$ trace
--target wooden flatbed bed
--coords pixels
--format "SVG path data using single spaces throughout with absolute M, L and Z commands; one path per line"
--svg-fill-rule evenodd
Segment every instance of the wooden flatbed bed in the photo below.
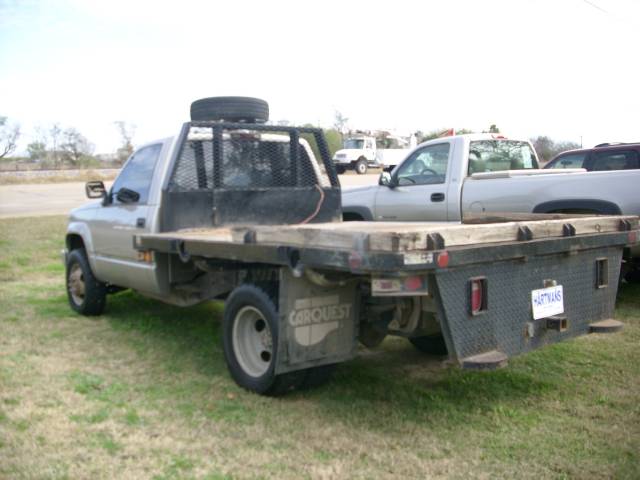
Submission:
M 200 228 L 136 236 L 136 249 L 194 256 L 238 260 L 252 262 L 263 260 L 272 264 L 275 258 L 282 257 L 280 263 L 286 264 L 291 260 L 281 251 L 294 249 L 315 259 L 311 262 L 316 267 L 358 270 L 383 269 L 395 270 L 400 267 L 436 268 L 438 253 L 446 250 L 451 257 L 447 266 L 457 264 L 456 259 L 467 258 L 480 249 L 497 249 L 503 254 L 496 258 L 508 258 L 510 252 L 504 248 L 511 243 L 513 256 L 520 256 L 523 242 L 544 243 L 562 250 L 573 248 L 624 243 L 628 241 L 627 231 L 638 229 L 638 218 L 617 216 L 519 215 L 516 221 L 506 221 L 510 217 L 501 217 L 499 222 L 485 223 L 477 216 L 472 224 L 401 222 L 340 222 L 297 225 L 226 226 L 218 228 Z M 353 258 L 349 259 L 355 254 L 361 255 L 362 263 L 353 269 Z

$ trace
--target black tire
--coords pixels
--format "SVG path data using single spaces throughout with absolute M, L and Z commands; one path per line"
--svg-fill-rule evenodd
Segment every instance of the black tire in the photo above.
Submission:
M 447 355 L 448 352 L 444 338 L 441 334 L 435 334 L 426 336 L 411 338 L 409 340 L 416 349 L 424 353 L 441 356 Z
M 299 387 L 301 389 L 314 389 L 324 384 L 332 378 L 338 364 L 331 364 L 311 368 L 304 370 L 305 376 Z
M 366 174 L 367 172 L 368 167 L 367 162 L 365 159 L 360 159 L 356 162 L 355 167 L 355 171 L 359 174 Z
M 71 308 L 82 315 L 93 316 L 100 315 L 104 310 L 106 303 L 107 288 L 105 284 L 96 279 L 92 271 L 84 249 L 74 249 L 68 256 L 66 268 L 66 285 L 68 300 Z
M 637 268 L 633 268 L 625 273 L 624 275 L 624 279 L 629 283 L 634 284 L 640 283 L 640 270 Z
M 344 166 L 336 166 L 336 171 L 338 175 L 340 175 L 344 174 L 346 170 Z
M 225 305 L 223 317 L 223 346 L 225 359 L 230 373 L 235 382 L 241 387 L 258 394 L 275 396 L 283 394 L 300 386 L 306 377 L 306 371 L 302 370 L 278 375 L 274 374 L 277 361 L 278 329 L 279 325 L 276 304 L 265 291 L 254 285 L 245 284 L 236 288 L 230 295 Z M 271 349 L 264 343 L 258 348 L 264 348 L 263 352 L 253 351 L 249 348 L 242 348 L 250 345 L 250 341 L 243 342 L 247 335 L 241 335 L 247 324 L 250 328 L 255 315 L 254 332 L 249 330 L 248 335 L 259 337 L 263 337 L 262 332 L 268 327 L 267 336 L 270 332 Z M 261 359 L 265 363 L 258 363 Z
M 213 97 L 200 99 L 193 102 L 190 109 L 191 121 L 219 121 L 257 123 L 263 123 L 267 121 L 269 117 L 269 107 L 267 102 L 261 99 L 248 97 Z

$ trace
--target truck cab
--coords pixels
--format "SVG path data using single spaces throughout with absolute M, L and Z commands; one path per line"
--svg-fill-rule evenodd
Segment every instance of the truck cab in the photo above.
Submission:
M 96 279 L 109 287 L 134 289 L 146 295 L 177 305 L 187 305 L 202 302 L 202 295 L 196 295 L 181 287 L 198 275 L 197 270 L 180 263 L 173 257 L 161 254 L 141 255 L 134 247 L 134 236 L 192 228 L 269 223 L 287 224 L 302 221 L 338 221 L 341 217 L 338 181 L 330 167 L 317 159 L 315 151 L 326 147 L 317 143 L 320 131 L 256 125 L 249 129 L 243 124 L 221 124 L 217 134 L 211 123 L 204 127 L 192 121 L 184 125 L 180 135 L 152 142 L 141 147 L 132 154 L 108 191 L 101 182 L 93 182 L 94 191 L 88 193 L 99 200 L 73 210 L 70 214 L 66 240 L 66 256 L 73 250 L 82 249 Z
M 346 220 L 406 221 L 460 221 L 462 216 L 463 185 L 467 177 L 499 171 L 533 171 L 538 169 L 538 161 L 534 149 L 528 141 L 508 139 L 502 136 L 487 134 L 477 134 L 445 137 L 425 142 L 409 153 L 406 157 L 391 173 L 383 172 L 379 180 L 379 185 L 349 189 L 343 192 L 343 209 Z

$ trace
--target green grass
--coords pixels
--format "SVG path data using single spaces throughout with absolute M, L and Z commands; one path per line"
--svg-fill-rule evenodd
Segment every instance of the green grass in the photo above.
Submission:
M 184 309 L 164 305 L 128 291 L 110 297 L 105 315 L 88 319 L 74 314 L 67 306 L 58 251 L 63 247 L 64 218 L 0 220 L 0 478 L 518 478 L 640 478 L 640 287 L 624 284 L 619 295 L 616 317 L 627 323 L 624 332 L 607 336 L 588 336 L 539 350 L 511 360 L 507 369 L 482 373 L 465 372 L 418 353 L 403 339 L 387 339 L 378 352 L 341 365 L 333 381 L 322 388 L 277 399 L 259 397 L 237 388 L 227 373 L 220 342 L 221 303 L 212 303 Z

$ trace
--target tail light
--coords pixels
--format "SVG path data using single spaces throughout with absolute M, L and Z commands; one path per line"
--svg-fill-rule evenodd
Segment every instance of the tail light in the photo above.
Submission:
M 446 268 L 449 264 L 450 256 L 449 258 L 449 253 L 446 251 L 441 251 L 437 256 L 437 262 L 438 266 L 442 268 Z
M 477 315 L 487 310 L 487 279 L 483 277 L 476 278 L 469 279 L 469 296 L 470 314 L 473 316 Z

